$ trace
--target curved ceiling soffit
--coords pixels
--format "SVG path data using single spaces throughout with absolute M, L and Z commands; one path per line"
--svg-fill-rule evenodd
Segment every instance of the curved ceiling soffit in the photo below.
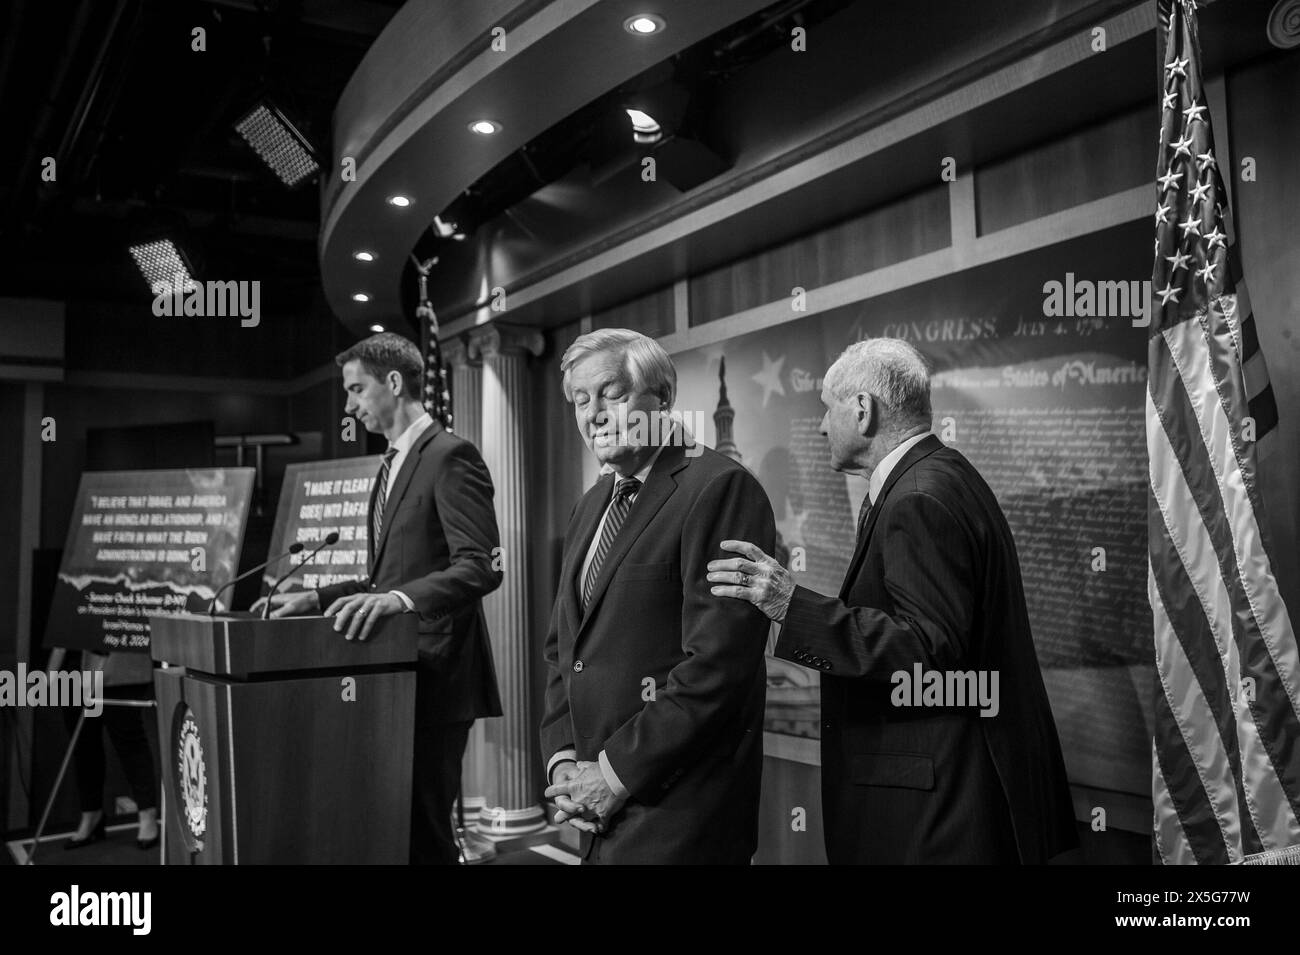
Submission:
M 323 189 L 319 255 L 324 293 L 332 310 L 351 331 L 364 335 L 372 323 L 390 324 L 401 316 L 401 282 L 411 250 L 439 212 L 498 163 L 575 110 L 664 59 L 771 3 L 766 0 L 499 0 L 466 4 L 454 0 L 406 3 L 377 40 L 350 81 L 335 112 L 333 154 Z M 624 29 L 625 20 L 646 12 L 662 17 L 668 26 L 653 37 L 636 37 Z M 499 124 L 499 132 L 485 137 L 469 131 L 470 123 L 485 119 Z M 355 181 L 342 180 L 344 157 L 355 161 Z M 400 209 L 386 201 L 395 194 L 410 197 L 411 205 Z M 372 253 L 372 262 L 353 258 L 358 250 Z

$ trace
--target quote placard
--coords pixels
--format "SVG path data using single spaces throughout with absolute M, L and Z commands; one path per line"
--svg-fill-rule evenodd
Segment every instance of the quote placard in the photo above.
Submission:
M 45 645 L 104 652 L 149 651 L 149 615 L 206 611 L 215 589 L 236 575 L 255 475 L 253 468 L 86 472 L 80 483 L 46 629 Z
M 263 578 L 265 591 L 291 567 L 294 571 L 278 592 L 316 589 L 330 584 L 361 579 L 368 574 L 369 500 L 381 460 L 379 455 L 341 460 L 293 464 L 287 466 L 270 545 L 269 554 L 282 554 L 295 543 L 304 544 L 301 552 L 267 568 Z M 321 551 L 309 565 L 304 563 L 312 551 L 332 533 L 339 533 L 338 543 Z

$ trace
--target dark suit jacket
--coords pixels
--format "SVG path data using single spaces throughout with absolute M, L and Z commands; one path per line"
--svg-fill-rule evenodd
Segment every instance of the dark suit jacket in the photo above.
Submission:
M 1043 862 L 1078 845 L 1073 814 L 1059 743 L 1032 640 L 1016 550 L 1008 525 L 990 488 L 966 458 L 930 434 L 909 450 L 888 477 L 864 527 L 838 599 L 796 587 L 775 653 L 822 671 L 822 778 L 826 849 L 830 862 L 894 863 Z M 1000 708 L 996 716 L 984 717 L 976 709 L 892 706 L 892 673 L 913 671 L 915 662 L 928 670 L 998 671 Z
M 611 498 L 615 477 L 603 476 L 576 507 L 566 534 L 559 588 L 544 652 L 549 677 L 540 734 L 544 760 L 572 746 L 580 760 L 596 761 L 601 749 L 632 796 L 603 836 L 583 836 L 583 856 L 611 863 L 748 863 L 756 847 L 761 771 L 767 620 L 752 604 L 711 596 L 706 563 L 730 555 L 718 547 L 723 539 L 749 540 L 771 552 L 775 534 L 773 513 L 763 489 L 748 471 L 732 460 L 698 444 L 688 456 L 680 445 L 663 448 L 602 567 L 586 613 L 582 613 L 578 591 L 580 569 L 601 516 Z
M 453 722 L 502 715 L 487 627 L 480 599 L 498 587 L 503 575 L 493 567 L 499 540 L 493 504 L 493 483 L 476 446 L 434 424 L 419 436 L 398 472 L 386 503 L 380 540 L 368 542 L 370 578 L 327 586 L 318 591 L 322 611 L 340 596 L 367 591 L 382 593 L 398 589 L 410 597 L 419 616 L 419 676 L 416 704 L 424 721 Z M 373 513 L 375 492 L 369 504 Z

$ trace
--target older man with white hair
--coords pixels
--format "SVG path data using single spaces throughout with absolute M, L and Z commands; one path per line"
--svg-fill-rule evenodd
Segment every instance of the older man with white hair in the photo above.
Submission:
M 838 596 L 828 597 L 795 584 L 790 573 L 753 542 L 729 539 L 722 548 L 742 556 L 710 561 L 708 577 L 715 595 L 753 604 L 782 626 L 775 654 L 821 671 L 823 818 L 827 855 L 832 863 L 1043 863 L 1076 847 L 1077 837 L 1061 751 L 1032 640 L 1015 544 L 1004 516 L 989 486 L 965 457 L 931 434 L 930 378 L 923 356 L 903 340 L 873 339 L 849 346 L 824 376 L 822 433 L 828 438 L 830 467 L 870 481 L 858 522 L 856 546 Z
M 632 330 L 604 329 L 581 336 L 562 355 L 563 386 L 584 441 L 607 472 L 576 506 L 566 532 L 557 597 L 544 653 L 549 678 L 540 736 L 559 819 L 583 830 L 583 861 L 595 863 L 748 863 L 756 848 L 765 692 L 764 641 L 770 626 L 763 614 L 746 602 L 714 600 L 705 577 L 707 561 L 725 555 L 718 545 L 726 538 L 744 537 L 772 550 L 776 536 L 772 508 L 758 480 L 732 459 L 698 445 L 668 418 L 676 396 L 676 370 L 659 343 Z

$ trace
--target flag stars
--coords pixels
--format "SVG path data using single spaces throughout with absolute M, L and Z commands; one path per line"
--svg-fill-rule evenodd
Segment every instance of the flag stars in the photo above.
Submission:
M 1169 148 L 1175 149 L 1174 160 L 1181 156 L 1186 156 L 1190 159 L 1192 155 L 1191 147 L 1193 140 L 1189 135 L 1187 138 L 1177 140 L 1169 144 Z
M 1155 219 L 1157 226 L 1167 222 L 1171 207 L 1167 205 L 1161 204 L 1155 212 Z
M 1196 203 L 1203 201 L 1211 188 L 1211 183 L 1207 182 L 1201 182 L 1192 188 L 1190 195 L 1191 202 Z
M 1177 224 L 1183 230 L 1184 238 L 1193 235 L 1200 236 L 1201 234 L 1199 230 L 1202 222 L 1202 219 L 1192 219 L 1190 212 L 1188 219 Z
M 1180 269 L 1186 268 L 1186 264 L 1190 259 L 1189 255 L 1180 253 L 1176 251 L 1174 255 L 1165 257 L 1167 261 L 1171 263 L 1171 280 L 1173 275 Z
M 1162 307 L 1171 301 L 1177 305 L 1182 289 L 1174 286 L 1172 281 L 1163 289 L 1157 291 L 1161 298 L 1161 305 Z
M 1217 164 L 1212 152 L 1208 151 L 1205 153 L 1197 155 L 1198 165 L 1198 170 L 1203 173 L 1209 168 L 1213 167 L 1217 168 Z M 1189 137 L 1188 145 L 1191 141 Z
M 1189 58 L 1178 59 L 1176 57 L 1175 60 L 1165 65 L 1165 69 L 1168 77 L 1178 76 L 1186 78 L 1186 68 L 1189 63 Z
M 1194 121 L 1206 122 L 1202 119 L 1200 114 L 1206 110 L 1206 106 L 1194 103 L 1181 112 L 1185 116 L 1189 126 Z
M 1174 110 L 1176 106 L 1177 94 L 1177 90 L 1170 90 L 1164 94 L 1162 101 L 1162 110 Z
M 784 397 L 786 393 L 781 378 L 782 367 L 786 359 L 784 355 L 773 361 L 763 352 L 763 367 L 761 371 L 752 375 L 751 378 L 763 386 L 763 403 L 765 408 L 771 394 L 775 393 Z
M 1219 247 L 1226 248 L 1225 241 L 1226 235 L 1220 231 L 1217 226 L 1209 233 L 1207 233 L 1204 237 L 1207 242 L 1207 251 Z
M 1162 193 L 1176 186 L 1182 178 L 1183 174 L 1182 172 L 1175 173 L 1172 168 L 1163 176 L 1157 177 Z
M 1214 282 L 1215 265 L 1211 262 L 1207 261 L 1204 267 L 1196 271 L 1196 276 L 1200 279 L 1209 287 Z

